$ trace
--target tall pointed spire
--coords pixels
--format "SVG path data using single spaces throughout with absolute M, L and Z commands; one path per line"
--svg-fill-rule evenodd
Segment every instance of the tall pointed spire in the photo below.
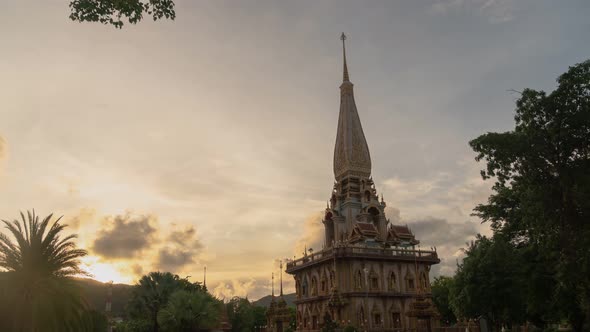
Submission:
M 206 290 L 206 266 L 204 266 L 204 275 L 203 282 L 203 286 Z
M 343 54 L 343 60 L 344 58 L 343 67 L 343 81 L 345 82 L 349 82 L 349 75 L 347 65 L 346 56 L 346 52 L 345 45 L 346 35 L 343 33 L 342 32 L 340 39 L 342 40 Z
M 364 134 L 356 106 L 353 93 L 353 84 L 350 82 L 346 60 L 345 45 L 346 36 L 342 33 L 341 38 L 343 45 L 344 66 L 343 81 L 340 87 L 341 93 L 340 109 L 336 141 L 334 153 L 334 174 L 337 181 L 349 175 L 365 177 L 370 177 L 371 169 L 371 163 L 369 149 Z

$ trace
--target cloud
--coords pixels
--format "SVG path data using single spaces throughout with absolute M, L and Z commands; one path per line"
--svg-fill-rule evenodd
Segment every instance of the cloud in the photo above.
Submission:
M 88 224 L 92 222 L 95 218 L 97 214 L 96 209 L 92 208 L 84 207 L 86 208 L 81 208 L 77 214 L 71 217 L 65 217 L 64 223 L 70 227 L 75 230 L 79 229 L 80 227 Z
M 196 231 L 194 227 L 190 226 L 184 230 L 178 231 L 174 231 L 169 235 L 168 240 L 174 243 L 179 244 L 183 244 L 191 240 L 195 237 L 196 233 Z
M 133 275 L 137 276 L 141 276 L 143 274 L 143 270 L 142 266 L 138 264 L 135 264 L 131 266 L 131 270 L 133 274 Z
M 408 222 L 409 226 L 416 236 L 424 245 L 433 246 L 437 246 L 453 244 L 463 244 L 469 239 L 479 232 L 478 225 L 477 223 L 469 221 L 462 223 L 450 223 L 444 219 L 432 217 L 426 217 L 428 218 Z
M 247 297 L 251 300 L 255 300 L 268 295 L 271 295 L 272 291 L 272 280 L 270 275 L 266 278 L 242 278 L 230 280 L 223 280 L 211 285 L 209 288 L 214 296 L 219 298 L 228 300 L 235 296 L 242 297 Z M 293 278 L 287 275 L 283 275 L 283 283 L 284 293 L 287 294 L 294 291 L 293 283 L 294 284 Z M 278 295 L 280 291 L 280 286 L 279 279 L 275 276 L 274 290 L 275 288 L 275 295 Z
M 191 226 L 189 226 L 183 230 L 176 230 L 171 232 L 167 239 L 167 245 L 159 250 L 156 265 L 158 269 L 166 271 L 177 271 L 188 265 L 195 263 L 198 259 L 204 246 L 198 238 L 195 228 Z
M 190 264 L 194 262 L 193 254 L 188 250 L 167 248 L 163 248 L 159 250 L 157 266 L 158 264 L 158 269 L 166 271 L 175 271 L 184 266 Z
M 0 135 L 0 161 L 1 161 L 7 157 L 8 153 L 8 145 L 5 139 Z
M 303 233 L 300 237 L 296 242 L 294 250 L 297 257 L 301 256 L 303 252 L 307 249 L 312 248 L 317 251 L 322 249 L 324 244 L 325 237 L 324 236 L 324 226 L 322 222 L 323 214 L 324 213 L 318 212 L 310 216 L 304 221 L 303 226 Z
M 515 0 L 437 0 L 431 7 L 432 12 L 436 14 L 463 13 L 471 13 L 475 15 L 486 17 L 490 23 L 499 23 L 511 21 L 515 18 Z
M 103 224 L 107 226 L 100 231 L 92 246 L 92 251 L 106 259 L 125 259 L 137 257 L 145 250 L 150 248 L 155 240 L 156 227 L 154 226 L 157 222 L 157 218 L 152 215 L 134 215 L 129 212 L 124 215 L 108 216 L 103 219 Z
M 462 248 L 480 232 L 480 223 L 473 221 L 467 221 L 460 223 L 449 223 L 446 219 L 431 217 L 427 217 L 419 220 L 408 221 L 408 225 L 416 236 L 420 241 L 423 249 L 428 249 L 428 247 L 436 247 L 441 263 L 434 266 L 431 272 L 431 277 L 442 275 L 450 275 L 454 273 L 457 261 L 463 259 L 463 253 Z

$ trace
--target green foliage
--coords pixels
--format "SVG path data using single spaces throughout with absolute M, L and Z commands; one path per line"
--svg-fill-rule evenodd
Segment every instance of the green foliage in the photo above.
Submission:
M 254 326 L 261 326 L 266 325 L 267 321 L 267 317 L 266 316 L 267 310 L 266 308 L 261 306 L 254 305 L 252 306 L 253 314 L 253 322 Z
M 3 316 L 0 322 L 0 330 L 21 331 L 85 331 L 87 327 L 83 319 L 87 306 L 80 293 L 80 289 L 70 277 L 86 273 L 79 266 L 79 259 L 87 254 L 85 250 L 77 249 L 73 240 L 77 235 L 60 236 L 67 225 L 60 224 L 58 219 L 50 225 L 52 214 L 40 221 L 34 212 L 27 212 L 27 217 L 21 212 L 21 221 L 15 220 L 11 222 L 2 220 L 11 237 L 0 233 L 0 267 L 6 270 L 0 278 L 0 307 Z
M 119 332 L 141 332 L 152 331 L 152 327 L 149 321 L 148 321 L 144 319 L 130 319 L 120 323 L 116 326 L 116 331 Z
M 288 307 L 290 319 L 289 322 L 289 328 L 290 326 L 294 331 L 297 323 L 296 318 L 296 311 L 295 307 L 289 306 L 291 307 Z
M 229 320 L 232 326 L 232 332 L 248 332 L 254 330 L 255 322 L 254 306 L 245 298 L 234 297 L 226 304 L 226 308 L 228 315 Z M 266 322 L 263 324 L 266 325 Z
M 183 290 L 190 293 L 206 293 L 200 283 L 193 283 L 169 272 L 151 272 L 143 276 L 133 288 L 130 301 L 127 307 L 128 314 L 134 325 L 143 325 L 148 321 L 152 331 L 158 331 L 159 327 L 159 321 L 158 317 L 160 312 L 169 302 L 171 295 L 178 290 Z M 177 300 L 181 303 L 181 298 Z
M 198 331 L 201 329 L 213 328 L 219 321 L 219 315 L 221 310 L 222 304 L 208 293 L 200 291 L 189 291 L 182 289 L 172 293 L 167 304 L 158 314 L 158 322 L 161 326 L 163 331 L 168 331 L 172 332 L 181 331 Z
M 338 327 L 338 326 L 337 322 L 333 321 L 330 315 L 326 312 L 325 316 L 324 317 L 324 322 L 323 326 L 321 330 L 323 332 L 335 332 Z
M 469 143 L 478 154 L 476 159 L 486 161 L 486 169 L 481 172 L 484 179 L 494 178 L 493 192 L 487 203 L 476 207 L 475 214 L 491 224 L 494 232 L 520 247 L 526 264 L 527 287 L 524 288 L 527 314 L 531 319 L 544 323 L 556 319 L 551 311 L 557 311 L 567 318 L 575 331 L 579 331 L 590 318 L 590 225 L 590 123 L 590 60 L 572 67 L 557 79 L 558 87 L 550 94 L 525 88 L 516 104 L 515 129 L 509 132 L 484 134 Z
M 477 240 L 470 245 L 466 251 L 466 256 L 463 261 L 458 267 L 454 280 L 450 285 L 451 291 L 450 303 L 455 314 L 460 317 L 468 317 L 472 318 L 482 316 L 487 318 L 494 325 L 507 325 L 524 322 L 524 301 L 521 290 L 523 286 L 521 270 L 522 263 L 516 250 L 511 244 L 498 237 L 491 239 L 478 235 Z
M 123 20 L 126 18 L 129 23 L 135 24 L 141 21 L 144 14 L 150 15 L 154 21 L 164 18 L 174 20 L 176 16 L 174 8 L 176 6 L 172 0 L 72 0 L 69 5 L 71 10 L 70 19 L 74 21 L 85 22 L 99 22 L 103 24 L 109 24 L 121 29 L 124 24 Z
M 102 332 L 107 331 L 108 325 L 108 320 L 106 316 L 102 313 L 92 309 L 85 311 L 82 315 L 82 319 L 84 327 L 83 331 L 92 332 Z
M 346 326 L 343 331 L 344 332 L 357 332 L 356 328 L 355 327 L 348 325 L 350 326 Z
M 448 326 L 456 322 L 456 318 L 453 312 L 451 307 L 450 302 L 451 291 L 453 287 L 453 283 L 454 279 L 452 277 L 440 276 L 435 278 L 431 286 L 432 295 L 433 303 L 437 306 L 438 310 L 441 315 L 441 319 L 444 324 Z

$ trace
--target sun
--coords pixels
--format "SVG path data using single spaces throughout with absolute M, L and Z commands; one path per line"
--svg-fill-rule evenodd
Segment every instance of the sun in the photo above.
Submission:
M 103 282 L 107 282 L 122 283 L 131 284 L 133 281 L 133 277 L 120 272 L 116 265 L 107 263 L 101 262 L 95 257 L 89 256 L 84 258 L 82 264 L 82 268 L 86 271 L 91 274 L 91 278 L 98 281 Z

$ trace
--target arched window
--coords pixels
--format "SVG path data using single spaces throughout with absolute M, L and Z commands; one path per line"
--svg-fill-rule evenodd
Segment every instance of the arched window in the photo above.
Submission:
M 362 289 L 363 287 L 363 279 L 362 272 L 359 270 L 358 270 L 355 277 L 355 288 L 358 289 Z
M 420 285 L 423 291 L 428 289 L 428 278 L 427 278 L 425 273 L 423 271 L 420 276 Z
M 324 294 L 327 293 L 328 289 L 328 282 L 327 278 L 325 274 L 324 273 L 320 281 L 320 292 Z
M 361 306 L 360 310 L 359 311 L 359 321 L 362 325 L 366 324 L 366 320 L 365 316 L 364 307 Z
M 374 312 L 376 313 L 373 313 L 373 322 L 374 326 L 381 326 L 383 325 L 383 321 L 381 315 L 382 314 L 378 312 Z
M 301 292 L 302 296 L 307 296 L 308 294 L 307 295 L 308 289 L 307 278 L 304 278 L 303 282 L 302 283 L 302 288 L 301 286 L 302 291 Z
M 370 191 L 366 190 L 368 191 L 365 191 L 365 200 L 368 204 L 371 200 L 371 195 Z
M 378 209 L 374 207 L 370 207 L 368 211 L 371 216 L 371 219 L 373 223 L 377 226 L 379 222 L 380 213 Z
M 296 279 L 296 286 L 295 284 L 296 290 L 296 294 L 298 298 L 301 297 L 302 293 L 300 280 Z
M 330 271 L 330 286 L 331 288 L 335 287 L 335 273 L 332 269 L 332 271 Z
M 369 285 L 371 290 L 379 290 L 379 279 L 377 274 L 373 271 L 371 271 L 369 278 Z
M 316 297 L 318 289 L 317 286 L 317 279 L 314 275 L 314 277 L 312 277 L 311 288 L 311 295 Z
M 415 283 L 414 276 L 410 274 L 409 273 L 406 277 L 406 286 L 408 291 L 410 291 L 410 292 L 415 290 Z
M 397 283 L 396 276 L 395 272 L 391 271 L 388 282 L 388 290 L 391 291 L 396 291 L 397 289 Z
M 397 329 L 398 329 L 402 327 L 401 322 L 401 316 L 399 312 L 391 312 L 391 327 Z

